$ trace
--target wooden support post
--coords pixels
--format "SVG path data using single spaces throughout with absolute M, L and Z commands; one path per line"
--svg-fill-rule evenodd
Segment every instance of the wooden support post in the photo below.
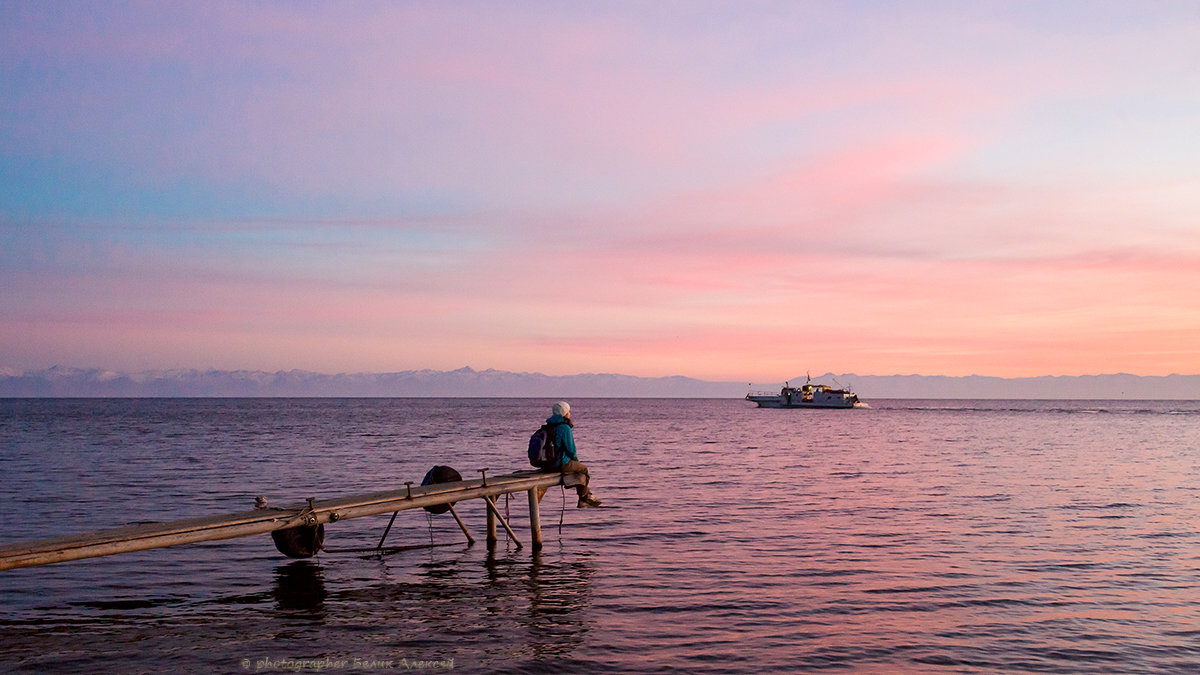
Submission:
M 497 543 L 497 536 L 496 517 L 490 507 L 487 497 L 484 497 L 485 505 L 489 508 L 486 508 L 486 541 L 488 550 L 495 550 Z
M 398 511 L 392 513 L 392 515 L 390 520 L 377 546 L 377 550 L 382 549 L 383 544 L 391 529 L 398 514 Z
M 532 548 L 534 552 L 540 551 L 543 545 L 540 527 L 540 518 L 538 498 L 538 488 L 535 487 L 528 490 L 528 495 L 529 505 Z
M 515 533 L 501 514 L 490 496 L 485 495 L 483 498 L 488 506 L 489 512 L 503 527 L 516 545 L 518 549 L 523 547 Z M 494 522 L 492 526 L 494 527 Z
M 449 504 L 449 509 L 460 528 L 466 537 L 469 546 L 473 545 L 475 542 L 473 538 L 463 522 L 454 509 L 453 504 Z

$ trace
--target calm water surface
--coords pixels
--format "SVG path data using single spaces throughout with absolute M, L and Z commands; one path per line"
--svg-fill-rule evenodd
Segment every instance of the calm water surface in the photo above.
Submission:
M 605 508 L 576 510 L 572 493 L 549 492 L 541 506 L 546 548 L 539 556 L 502 539 L 494 555 L 480 544 L 468 548 L 451 517 L 402 512 L 388 538 L 392 544 L 452 544 L 376 558 L 330 553 L 308 562 L 282 558 L 266 535 L 0 573 L 0 670 L 106 672 L 246 672 L 295 669 L 303 659 L 394 667 L 447 666 L 462 672 L 844 671 L 867 672 L 1165 672 L 1200 669 L 1200 402 L 873 400 L 871 409 L 849 411 L 759 410 L 740 400 L 573 400 L 577 440 Z M 276 504 L 399 487 L 446 463 L 468 477 L 523 468 L 524 442 L 549 411 L 549 399 L 205 400 L 0 400 L 0 509 L 6 542 L 150 521 L 245 510 L 260 493 Z M 340 522 L 327 528 L 328 547 L 374 546 L 388 520 L 384 516 Z M 457 508 L 477 535 L 483 534 L 483 504 L 476 499 Z M 509 505 L 517 536 L 528 536 L 524 495 Z

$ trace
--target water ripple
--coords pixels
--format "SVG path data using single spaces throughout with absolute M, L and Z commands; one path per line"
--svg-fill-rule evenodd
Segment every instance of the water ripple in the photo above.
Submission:
M 593 486 L 612 508 L 575 510 L 572 492 L 548 493 L 541 506 L 546 548 L 536 557 L 503 538 L 496 552 L 456 545 L 381 557 L 324 555 L 312 561 L 283 560 L 265 537 L 190 546 L 0 573 L 0 664 L 5 670 L 242 671 L 242 659 L 322 657 L 447 660 L 466 672 L 794 672 L 798 671 L 1127 673 L 1200 669 L 1200 605 L 1195 597 L 1198 475 L 1194 439 L 1200 438 L 1200 404 L 1189 402 L 879 401 L 867 410 L 767 414 L 737 401 L 589 400 L 574 402 L 580 453 L 593 470 Z M 125 524 L 245 509 L 262 493 L 276 503 L 382 489 L 418 480 L 432 464 L 450 464 L 469 476 L 478 468 L 521 468 L 524 439 L 548 412 L 545 400 L 101 400 L 0 402 L 0 512 L 10 541 Z M 420 515 L 398 519 L 389 540 L 406 543 L 462 541 L 454 521 Z M 367 517 L 329 527 L 328 546 L 373 545 L 386 521 Z M 484 515 L 478 503 L 458 508 L 469 528 L 481 533 Z M 529 521 L 521 497 L 506 504 L 519 536 Z

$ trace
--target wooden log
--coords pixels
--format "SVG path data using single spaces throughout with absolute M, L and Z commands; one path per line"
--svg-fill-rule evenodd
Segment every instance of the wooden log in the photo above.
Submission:
M 538 488 L 531 488 L 528 492 L 530 526 L 531 534 L 531 543 L 533 551 L 540 551 L 543 546 L 542 537 L 540 527 L 540 515 L 538 497 Z
M 452 503 L 480 497 L 525 491 L 539 486 L 574 485 L 583 481 L 582 475 L 526 471 L 487 479 L 486 486 L 481 479 L 435 484 L 407 489 L 401 489 L 292 505 L 282 508 L 258 509 L 237 513 L 146 524 L 0 546 L 0 570 L 4 570 L 170 546 L 256 535 L 299 525 L 313 525 L 434 505 Z

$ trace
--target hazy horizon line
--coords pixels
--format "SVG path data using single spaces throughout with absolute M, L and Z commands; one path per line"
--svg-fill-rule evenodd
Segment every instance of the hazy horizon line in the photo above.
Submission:
M 708 377 L 678 373 L 667 375 L 644 375 L 625 372 L 597 371 L 586 371 L 558 374 L 535 371 L 523 371 L 492 367 L 478 368 L 468 365 L 450 369 L 428 367 L 391 370 L 361 370 L 323 371 L 299 367 L 283 368 L 215 367 L 184 366 L 166 367 L 148 367 L 137 369 L 124 369 L 101 366 L 80 366 L 57 363 L 47 367 L 22 369 L 10 366 L 0 366 L 0 376 L 19 376 L 53 371 L 100 372 L 122 375 L 174 372 L 219 372 L 302 373 L 327 376 L 350 375 L 381 375 L 428 372 L 441 373 L 468 372 L 484 373 L 491 372 L 549 377 L 616 376 L 649 379 L 684 378 L 716 383 L 770 383 L 794 380 L 807 375 L 798 375 L 774 380 L 734 379 L 712 379 Z M 1073 374 L 993 375 L 975 372 L 964 375 L 954 375 L 939 373 L 895 372 L 883 374 L 827 371 L 812 377 L 904 377 L 987 378 L 1011 380 L 1045 378 L 1073 378 L 1126 376 L 1143 378 L 1166 377 L 1188 377 L 1200 375 L 1200 371 L 1193 373 L 1172 372 L 1167 374 L 1144 374 L 1120 371 Z

